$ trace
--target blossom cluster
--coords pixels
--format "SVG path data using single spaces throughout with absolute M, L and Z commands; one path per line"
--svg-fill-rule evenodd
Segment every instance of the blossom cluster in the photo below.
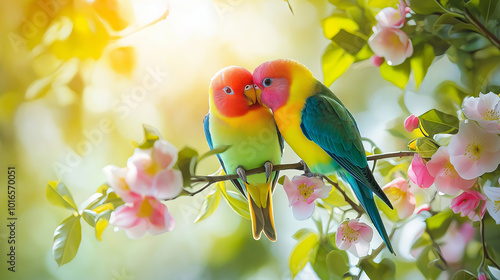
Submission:
M 126 204 L 117 208 L 111 215 L 110 224 L 120 229 L 125 230 L 128 236 L 135 239 L 143 237 L 148 232 L 155 235 L 170 231 L 175 227 L 175 220 L 162 200 L 178 197 L 182 189 L 182 175 L 180 171 L 172 168 L 177 160 L 177 149 L 170 143 L 164 140 L 157 140 L 151 148 L 146 149 L 136 148 L 135 153 L 127 160 L 127 167 L 123 168 L 113 165 L 109 165 L 104 168 L 108 183 Z
M 374 33 L 371 36 L 368 41 L 369 46 L 375 54 L 373 57 L 373 62 L 376 66 L 380 66 L 385 59 L 389 65 L 394 66 L 403 63 L 407 57 L 410 57 L 413 53 L 413 46 L 411 40 L 405 32 L 401 29 L 405 23 L 406 14 L 411 10 L 404 1 L 400 1 L 397 9 L 390 7 L 383 8 L 375 17 L 378 23 L 373 28 Z
M 409 179 L 420 187 L 425 189 L 434 185 L 438 191 L 444 194 L 454 196 L 449 207 L 456 213 L 460 213 L 462 217 L 468 216 L 472 221 L 479 221 L 483 216 L 487 208 L 491 216 L 499 223 L 500 219 L 500 188 L 487 185 L 479 186 L 478 180 L 482 175 L 496 170 L 500 163 L 500 97 L 492 92 L 485 94 L 480 93 L 479 97 L 469 97 L 464 100 L 463 114 L 468 118 L 460 122 L 458 132 L 452 136 L 447 146 L 440 146 L 429 160 L 424 160 L 418 153 L 414 156 L 408 171 Z M 411 115 L 405 123 L 405 128 L 410 131 L 416 128 L 414 121 L 415 117 Z

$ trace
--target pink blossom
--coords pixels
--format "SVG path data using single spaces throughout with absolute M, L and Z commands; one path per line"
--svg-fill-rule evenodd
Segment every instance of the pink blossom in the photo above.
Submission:
M 370 243 L 372 239 L 373 235 L 373 231 L 371 227 L 364 223 L 356 219 L 344 221 L 340 224 L 337 230 L 335 241 L 337 247 L 342 250 L 347 250 L 357 257 L 363 257 L 367 255 L 369 251 L 370 247 Z
M 433 183 L 434 182 L 434 178 L 429 172 L 421 156 L 417 153 L 416 153 L 413 158 L 410 166 L 408 170 L 408 174 L 411 181 L 418 185 L 420 187 L 426 189 L 430 187 Z
M 486 206 L 487 209 L 492 218 L 496 221 L 496 224 L 500 224 L 500 188 L 498 187 L 486 186 L 483 188 L 485 196 L 487 197 Z M 499 185 L 500 183 L 500 178 L 499 180 Z
M 111 165 L 104 168 L 108 183 L 126 204 L 119 206 L 116 210 L 112 212 L 109 222 L 118 228 L 125 230 L 127 234 L 130 238 L 138 238 L 143 237 L 147 231 L 154 235 L 172 230 L 175 224 L 175 220 L 161 200 L 175 197 L 182 191 L 182 176 L 180 171 L 172 169 L 177 159 L 177 149 L 169 143 L 163 140 L 157 140 L 152 148 L 145 150 L 137 148 L 132 156 L 128 159 L 128 168 L 121 168 Z
M 383 64 L 384 60 L 384 58 L 382 57 L 376 56 L 378 55 L 373 55 L 371 58 L 372 64 L 377 67 L 379 67 Z
M 465 99 L 463 113 L 470 119 L 474 120 L 478 122 L 480 126 L 490 133 L 496 134 L 500 134 L 500 98 L 496 93 L 490 92 L 486 94 L 480 93 L 478 98 L 472 97 Z
M 485 173 L 494 171 L 500 163 L 500 137 L 497 135 L 488 133 L 473 121 L 460 122 L 459 130 L 457 134 L 452 136 L 448 148 L 450 156 L 450 161 L 459 175 L 463 178 L 469 180 L 479 177 Z
M 479 272 L 478 279 L 479 280 L 488 280 L 488 279 L 485 273 L 481 272 L 480 274 Z
M 435 177 L 434 183 L 437 190 L 446 194 L 452 195 L 456 195 L 462 190 L 466 190 L 472 187 L 477 179 L 468 180 L 461 178 L 450 161 L 450 155 L 449 157 L 448 147 L 442 145 L 433 155 L 430 161 L 426 165 L 429 172 L 431 176 Z
M 154 197 L 145 197 L 139 200 L 138 200 L 133 203 L 120 206 L 111 214 L 110 220 L 110 224 L 125 230 L 127 234 L 130 238 L 137 239 L 143 237 L 149 230 L 150 234 L 156 235 L 173 230 L 175 224 L 175 220 L 163 203 Z
M 382 187 L 384 192 L 387 196 L 396 210 L 399 218 L 402 219 L 406 218 L 412 215 L 415 209 L 416 201 L 415 197 L 412 193 L 408 191 L 409 187 L 407 181 L 402 178 L 397 178 Z
M 384 57 L 388 64 L 392 66 L 398 65 L 404 62 L 406 58 L 411 56 L 413 53 L 413 46 L 411 40 L 405 32 L 395 27 L 383 27 L 379 29 L 369 38 L 368 43 L 370 47 L 375 54 L 380 57 Z
M 397 10 L 391 7 L 387 7 L 381 10 L 375 17 L 377 21 L 377 28 L 388 27 L 394 27 L 401 28 L 404 24 L 406 15 L 409 11 L 403 2 L 403 5 L 399 5 Z
M 411 132 L 417 128 L 418 128 L 419 124 L 419 118 L 413 115 L 409 115 L 411 116 L 407 117 L 404 123 L 404 128 L 405 126 L 406 131 Z
M 444 243 L 441 247 L 442 253 L 445 260 L 449 263 L 456 263 L 460 262 L 464 254 L 466 247 L 469 243 L 474 237 L 476 233 L 475 227 L 472 227 L 471 223 L 465 223 L 460 226 L 455 222 L 453 222 L 442 239 Z
M 313 214 L 315 207 L 314 201 L 319 198 L 324 198 L 328 197 L 332 187 L 324 184 L 323 180 L 315 177 L 299 176 L 294 176 L 291 181 L 286 177 L 283 185 L 289 201 L 289 205 L 292 209 L 294 216 L 297 220 L 304 220 L 309 218 Z
M 485 200 L 487 199 L 485 195 L 475 191 L 466 191 L 458 196 L 452 199 L 450 207 L 457 215 L 459 212 L 462 217 L 468 216 L 472 221 L 479 221 L 483 216 L 486 210 L 486 205 Z
M 127 174 L 126 181 L 137 193 L 148 196 L 153 196 L 159 199 L 166 199 L 175 197 L 182 191 L 182 175 L 180 171 L 172 169 L 177 160 L 177 149 L 170 143 L 164 140 L 157 140 L 152 148 L 148 149 L 143 149 L 137 148 L 132 157 L 129 158 L 127 164 L 129 170 Z

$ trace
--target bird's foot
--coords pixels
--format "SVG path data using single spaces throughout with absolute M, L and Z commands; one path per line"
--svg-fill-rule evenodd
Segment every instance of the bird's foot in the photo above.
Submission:
M 304 174 L 304 176 L 311 178 L 312 177 L 320 177 L 321 175 L 322 174 L 316 173 L 311 172 L 311 171 L 307 165 L 302 159 L 300 162 L 303 166 Z
M 274 165 L 269 161 L 268 161 L 264 164 L 266 179 L 266 183 L 270 181 L 269 180 L 272 174 Z
M 239 177 L 244 183 L 248 184 L 246 173 L 246 170 L 241 166 L 236 169 L 236 172 Z

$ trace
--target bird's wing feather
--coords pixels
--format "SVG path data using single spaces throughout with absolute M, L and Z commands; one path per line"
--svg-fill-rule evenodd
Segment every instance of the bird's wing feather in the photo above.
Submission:
M 208 113 L 204 118 L 203 122 L 204 126 L 204 130 L 208 145 L 211 150 L 214 149 L 213 144 L 213 143 L 210 131 L 209 121 L 210 117 L 210 113 Z M 230 180 L 240 192 L 241 193 L 246 197 L 246 190 L 237 179 Z M 221 158 L 219 154 L 216 155 L 224 171 L 227 175 L 227 172 L 224 163 Z
M 386 204 L 392 205 L 374 178 L 368 166 L 366 156 L 355 120 L 349 112 L 335 96 L 327 88 L 323 86 L 322 91 L 306 99 L 301 118 L 301 128 L 306 137 L 320 146 L 326 152 L 343 168 L 358 181 L 369 188 L 383 200 Z

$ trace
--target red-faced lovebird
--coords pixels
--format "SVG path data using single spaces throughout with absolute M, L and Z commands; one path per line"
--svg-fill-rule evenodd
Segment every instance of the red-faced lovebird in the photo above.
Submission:
M 253 73 L 253 81 L 262 91 L 258 97 L 264 105 L 271 109 L 276 123 L 285 140 L 302 160 L 306 163 L 312 172 L 323 174 L 336 174 L 349 183 L 354 193 L 372 221 L 391 253 L 393 250 L 388 236 L 375 203 L 373 193 L 379 197 L 392 209 L 391 203 L 376 181 L 368 165 L 365 152 L 357 125 L 352 115 L 330 89 L 317 80 L 308 68 L 296 61 L 288 59 L 279 59 L 261 64 Z
M 212 149 L 226 145 L 230 146 L 228 150 L 217 155 L 222 167 L 227 174 L 239 174 L 239 179 L 231 180 L 235 186 L 248 200 L 252 223 L 253 237 L 258 241 L 262 232 L 272 241 L 276 241 L 276 232 L 273 218 L 272 201 L 271 196 L 278 177 L 278 172 L 272 172 L 273 166 L 280 163 L 283 149 L 283 140 L 278 131 L 271 112 L 256 101 L 256 91 L 261 91 L 253 85 L 252 74 L 243 67 L 230 66 L 221 70 L 212 78 L 209 90 L 209 111 L 204 120 L 205 134 L 210 148 Z M 266 172 L 247 176 L 246 170 L 261 167 L 265 167 Z

